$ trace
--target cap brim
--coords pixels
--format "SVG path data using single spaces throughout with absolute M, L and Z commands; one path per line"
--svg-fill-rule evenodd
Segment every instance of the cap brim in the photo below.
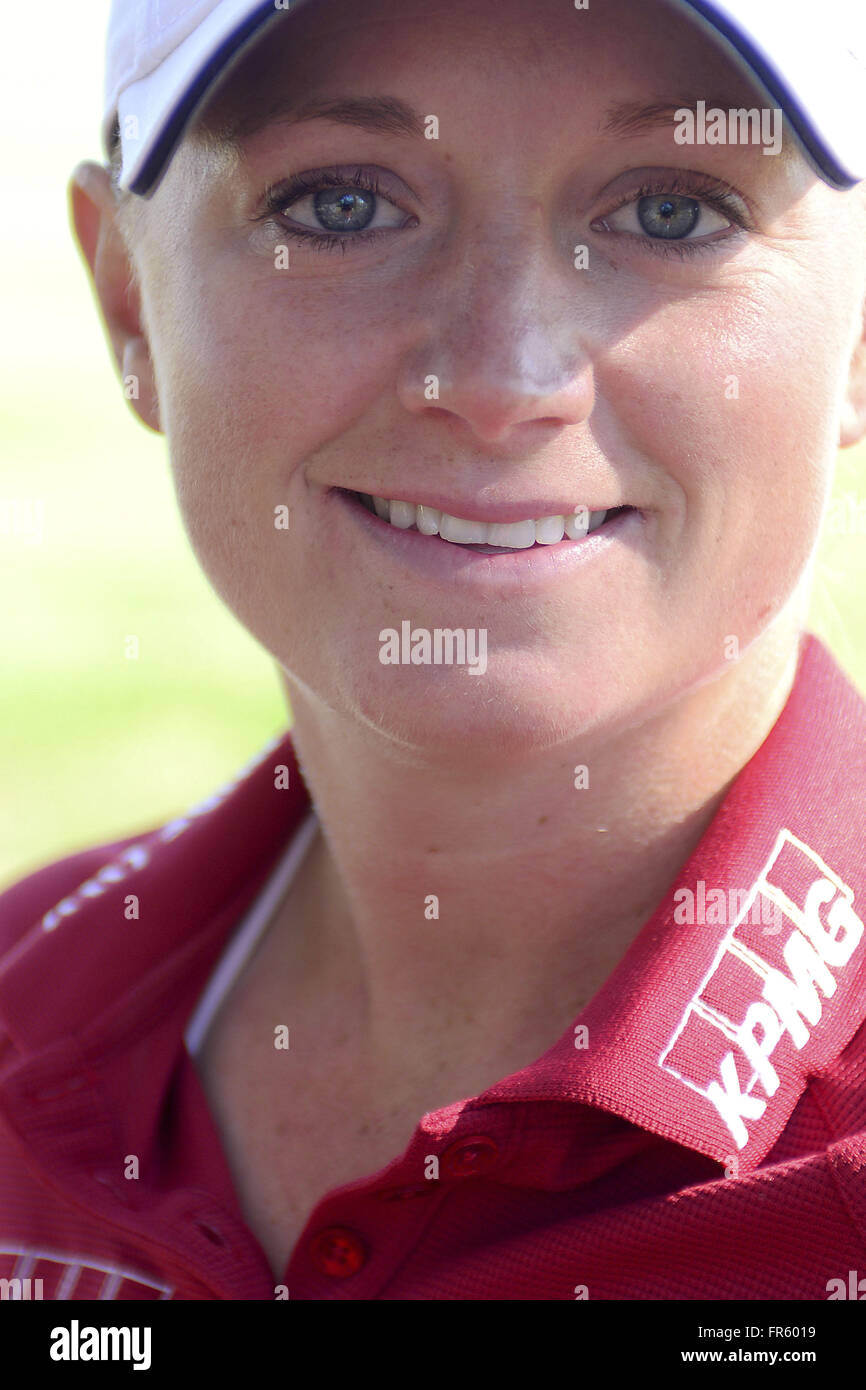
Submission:
M 852 188 L 866 176 L 866 0 L 843 0 L 824 5 L 818 17 L 811 0 L 683 0 L 673 0 L 688 7 L 716 41 L 726 48 L 731 58 L 766 95 L 773 106 L 780 108 L 805 155 L 824 181 L 841 190 Z
M 824 5 L 817 23 L 809 0 L 684 0 L 666 0 L 704 28 L 710 40 L 724 48 L 730 58 L 765 95 L 770 106 L 780 108 L 803 153 L 824 181 L 839 190 L 849 189 L 866 176 L 866 98 L 866 0 Z M 116 114 L 122 137 L 123 164 L 119 184 L 146 198 L 154 192 L 188 126 L 217 83 L 270 21 L 286 17 L 290 8 L 277 8 L 277 0 L 223 0 L 152 73 L 126 88 L 119 97 Z M 109 112 L 105 124 L 106 143 L 115 120 Z M 291 0 L 292 11 L 304 0 Z
M 122 137 L 123 162 L 119 185 L 141 196 L 150 196 L 155 190 L 187 128 L 214 87 L 269 22 L 287 14 L 271 0 L 224 0 L 151 74 L 127 87 L 120 95 L 114 117 L 108 116 L 103 136 L 107 144 L 116 118 Z

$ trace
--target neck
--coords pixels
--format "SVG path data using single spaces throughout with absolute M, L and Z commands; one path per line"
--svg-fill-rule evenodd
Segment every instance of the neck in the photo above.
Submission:
M 319 948 L 304 955 L 323 989 L 330 977 L 354 1004 L 363 1034 L 399 1054 L 422 1027 L 466 1047 L 531 1046 L 546 1036 L 550 1046 L 602 983 L 661 900 L 710 823 L 730 783 L 763 742 L 789 696 L 799 653 L 796 624 L 775 625 L 723 674 L 686 693 L 655 716 L 605 735 L 474 765 L 468 747 L 450 761 L 416 756 L 316 701 L 307 690 L 290 685 L 294 744 L 324 832 L 309 857 L 307 893 Z M 588 769 L 588 786 L 576 785 L 575 768 Z

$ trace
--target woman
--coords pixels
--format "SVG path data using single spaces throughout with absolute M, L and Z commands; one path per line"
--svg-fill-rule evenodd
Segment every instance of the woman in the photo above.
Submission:
M 71 184 L 74 219 L 127 396 L 143 423 L 165 434 L 187 534 L 217 593 L 277 661 L 293 714 L 292 733 L 190 818 L 45 869 L 5 895 L 6 960 L 0 996 L 8 1038 L 18 1206 L 0 1242 L 13 1271 L 40 1269 L 70 1296 L 347 1299 L 824 1298 L 863 1254 L 866 1213 L 852 1193 L 866 1128 L 863 1076 L 864 706 L 804 624 L 811 563 L 837 450 L 866 434 L 864 165 L 840 171 L 840 143 L 821 142 L 788 93 L 785 113 L 690 6 L 627 0 L 405 4 L 341 0 L 263 17 L 263 6 L 234 6 L 233 62 L 184 126 L 177 102 L 204 90 L 204 33 L 229 7 L 207 6 L 198 25 L 132 39 L 119 9 L 113 21 L 107 117 L 118 127 L 112 169 L 83 164 Z M 810 1250 L 788 1234 L 809 1219 Z

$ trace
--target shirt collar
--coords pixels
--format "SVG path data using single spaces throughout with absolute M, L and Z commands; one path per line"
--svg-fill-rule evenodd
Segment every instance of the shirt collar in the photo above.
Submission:
M 705 1154 L 735 1172 L 751 1172 L 774 1146 L 813 1074 L 832 1064 L 866 1018 L 866 937 L 861 919 L 866 890 L 862 821 L 866 773 L 866 708 L 818 640 L 806 637 L 791 697 L 765 741 L 734 781 L 716 815 L 661 904 L 569 1032 L 538 1062 L 488 1089 L 478 1102 L 569 1099 L 603 1107 L 638 1125 Z

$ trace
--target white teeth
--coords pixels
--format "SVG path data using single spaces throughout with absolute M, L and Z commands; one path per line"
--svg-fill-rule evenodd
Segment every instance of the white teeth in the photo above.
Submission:
M 426 535 L 438 535 L 442 514 L 439 510 L 418 504 L 416 508 L 416 526 L 419 532 Z
M 571 539 L 575 540 L 584 538 L 588 532 L 590 517 L 588 509 L 584 507 L 577 507 L 574 512 L 565 517 L 564 522 L 565 534 Z
M 577 507 L 574 512 L 564 517 L 564 527 L 565 535 L 572 539 L 581 539 L 601 525 L 607 513 L 603 511 L 590 511 L 585 507 Z
M 585 507 L 576 507 L 573 513 L 511 523 L 484 523 L 457 517 L 428 506 L 373 496 L 371 500 L 377 516 L 399 529 L 415 528 L 424 535 L 435 536 L 454 544 L 471 545 L 487 545 L 512 549 L 526 549 L 536 544 L 545 545 L 557 544 L 565 536 L 573 540 L 581 539 L 601 525 L 607 515 L 606 511 L 590 511 Z
M 443 539 L 453 543 L 466 544 L 481 544 L 488 543 L 488 532 L 489 528 L 487 524 L 455 517 L 443 512 L 439 524 L 439 536 Z
M 400 500 L 392 500 L 390 504 L 390 524 L 400 529 L 408 529 L 415 525 L 416 515 L 416 509 L 414 505 Z
M 517 549 L 528 548 L 535 544 L 536 534 L 536 524 L 532 520 L 508 524 L 492 523 L 487 526 L 487 543 Z
M 562 515 L 543 518 L 535 522 L 535 542 L 539 544 L 554 544 L 562 540 L 565 528 L 565 520 Z

